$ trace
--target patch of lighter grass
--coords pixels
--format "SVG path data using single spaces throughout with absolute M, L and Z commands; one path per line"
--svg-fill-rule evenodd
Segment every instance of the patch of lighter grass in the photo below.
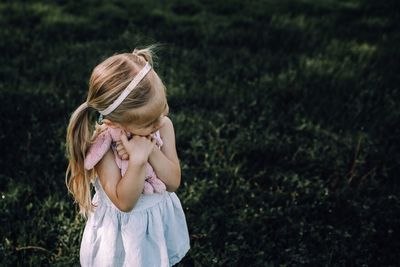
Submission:
M 277 15 L 272 15 L 271 20 L 271 25 L 276 26 L 280 28 L 293 28 L 299 30 L 305 30 L 314 27 L 318 21 L 318 19 L 310 18 L 312 17 L 307 17 L 303 14 L 293 16 L 289 14 L 281 14 Z
M 325 49 L 325 53 L 333 57 L 340 58 L 347 56 L 352 56 L 357 58 L 358 62 L 372 58 L 375 54 L 377 50 L 377 46 L 366 42 L 355 41 L 357 40 L 344 41 L 335 39 L 332 39 L 328 44 Z
M 43 22 L 47 24 L 78 24 L 87 22 L 87 20 L 86 19 L 82 17 L 78 17 L 70 14 L 65 13 L 61 7 L 54 5 L 47 4 L 41 3 L 33 3 L 28 6 L 29 10 L 33 12 L 42 16 L 43 18 Z
M 349 79 L 355 78 L 359 74 L 366 68 L 369 66 L 370 62 L 376 54 L 377 48 L 375 45 L 368 43 L 354 40 L 348 41 L 343 41 L 335 39 L 332 39 L 325 47 L 322 51 L 313 55 L 301 55 L 299 58 L 299 63 L 300 67 L 306 75 L 331 76 L 332 78 Z
M 369 44 L 365 42 L 361 43 L 359 43 L 353 42 L 350 47 L 350 51 L 361 58 L 371 58 L 376 53 L 377 49 L 378 48 L 374 45 Z
M 390 22 L 389 18 L 375 17 L 363 17 L 361 20 L 361 24 L 371 27 L 387 27 L 390 23 Z

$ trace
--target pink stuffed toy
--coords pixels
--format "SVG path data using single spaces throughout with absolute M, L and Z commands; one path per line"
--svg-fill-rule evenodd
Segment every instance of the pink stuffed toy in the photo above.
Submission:
M 111 146 L 114 153 L 115 159 L 117 165 L 121 171 L 121 177 L 126 173 L 128 166 L 128 160 L 124 160 L 120 158 L 116 149 L 112 144 L 112 142 L 120 141 L 121 134 L 126 134 L 125 131 L 119 128 L 115 128 L 107 127 L 102 132 L 98 134 L 88 152 L 84 161 L 84 165 L 85 169 L 90 170 L 98 163 L 108 150 Z M 146 179 L 144 185 L 143 193 L 146 194 L 161 193 L 165 192 L 166 188 L 165 184 L 157 177 L 151 165 L 147 161 L 146 168 Z M 153 137 L 156 138 L 156 143 L 159 148 L 164 144 L 158 134 L 154 134 Z

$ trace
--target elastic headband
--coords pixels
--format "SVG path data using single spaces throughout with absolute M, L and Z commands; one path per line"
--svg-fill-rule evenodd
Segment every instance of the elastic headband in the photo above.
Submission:
M 124 90 L 118 97 L 110 106 L 105 109 L 101 111 L 99 111 L 100 114 L 105 116 L 109 114 L 117 108 L 129 94 L 138 84 L 152 68 L 150 64 L 147 61 L 146 64 L 143 68 L 134 78 Z

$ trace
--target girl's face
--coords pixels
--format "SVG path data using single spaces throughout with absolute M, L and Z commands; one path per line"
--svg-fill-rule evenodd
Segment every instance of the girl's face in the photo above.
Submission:
M 162 127 L 165 115 L 162 114 L 156 121 L 152 122 L 149 124 L 142 127 L 136 127 L 133 125 L 129 125 L 124 127 L 126 131 L 132 133 L 133 135 L 146 136 L 147 136 L 154 133 Z
M 154 121 L 150 122 L 144 126 L 138 127 L 134 125 L 128 125 L 123 128 L 128 132 L 132 133 L 133 135 L 146 136 L 147 136 L 154 133 L 160 129 L 164 124 L 165 117 L 168 115 L 169 110 L 167 105 L 166 108 L 162 114 Z

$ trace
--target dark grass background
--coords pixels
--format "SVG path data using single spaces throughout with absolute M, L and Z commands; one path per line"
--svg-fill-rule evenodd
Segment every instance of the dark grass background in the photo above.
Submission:
M 156 69 L 168 88 L 171 118 L 174 122 L 182 171 L 182 184 L 177 193 L 185 209 L 191 240 L 191 250 L 178 266 L 397 266 L 400 253 L 400 196 L 399 192 L 400 152 L 399 124 L 400 4 L 397 0 L 300 1 L 193 1 L 1 1 L 0 6 L 0 223 L 0 266 L 75 266 L 79 264 L 79 246 L 84 223 L 79 217 L 64 184 L 66 161 L 64 149 L 66 128 L 71 112 L 85 100 L 89 76 L 95 65 L 114 53 L 131 51 L 137 46 L 161 43 Z

